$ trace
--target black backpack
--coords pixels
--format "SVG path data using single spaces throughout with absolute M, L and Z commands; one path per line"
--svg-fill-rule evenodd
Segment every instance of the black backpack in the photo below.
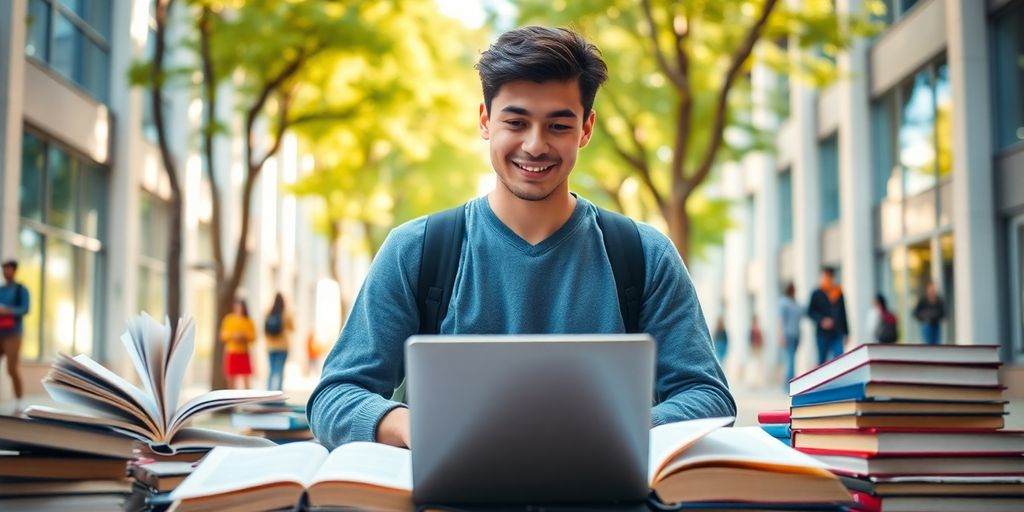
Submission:
M 427 217 L 417 293 L 417 301 L 420 319 L 419 334 L 439 334 L 442 319 L 446 316 L 454 285 L 464 234 L 464 204 Z M 598 208 L 597 222 L 600 228 L 615 280 L 621 314 L 627 333 L 640 333 L 639 319 L 645 278 L 645 262 L 638 228 L 634 221 L 618 213 Z
M 271 312 L 265 319 L 264 330 L 266 334 L 273 335 L 280 335 L 283 331 L 283 315 L 280 313 L 275 313 Z
M 442 319 L 446 316 L 454 285 L 464 234 L 464 204 L 427 216 L 417 292 L 417 302 L 420 320 L 419 334 L 439 334 Z M 638 228 L 632 220 L 618 213 L 599 208 L 597 218 L 614 276 L 622 319 L 627 333 L 640 333 L 639 319 L 645 280 L 645 262 Z M 390 400 L 406 402 L 406 382 L 404 378 Z

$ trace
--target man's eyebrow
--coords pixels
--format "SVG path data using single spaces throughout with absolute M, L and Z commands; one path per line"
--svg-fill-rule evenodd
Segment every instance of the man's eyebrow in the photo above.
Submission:
M 547 114 L 546 118 L 561 118 L 565 117 L 572 118 L 576 118 L 577 116 L 572 110 L 568 109 L 553 111 Z M 502 108 L 500 112 L 505 112 L 520 115 L 529 116 L 530 112 L 526 109 L 521 107 L 509 105 Z

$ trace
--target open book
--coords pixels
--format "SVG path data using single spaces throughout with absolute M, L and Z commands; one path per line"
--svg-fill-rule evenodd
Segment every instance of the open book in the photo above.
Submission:
M 201 395 L 179 406 L 180 396 L 185 371 L 194 350 L 195 326 L 191 319 L 182 319 L 173 334 L 168 320 L 161 324 L 145 313 L 129 321 L 127 331 L 120 337 L 142 384 L 140 388 L 85 355 L 70 356 L 60 353 L 42 383 L 53 400 L 74 406 L 74 411 L 40 406 L 29 407 L 24 413 L 31 418 L 55 420 L 110 428 L 144 442 L 156 453 L 174 453 L 180 450 L 207 449 L 215 445 L 266 446 L 265 440 L 196 428 L 186 428 L 190 420 L 198 414 L 249 403 L 280 400 L 285 397 L 278 391 L 248 390 L 216 390 Z
M 266 509 L 296 506 L 305 494 L 310 507 L 347 507 L 376 510 L 412 510 L 411 451 L 375 443 L 348 443 L 330 452 L 318 444 L 301 442 L 269 448 L 216 448 L 171 495 L 179 511 L 241 510 L 257 500 Z M 849 495 L 836 477 L 826 470 L 823 464 L 783 445 L 757 428 L 719 428 L 732 422 L 732 418 L 709 418 L 658 426 L 651 430 L 649 468 L 650 486 L 664 502 L 712 502 L 829 503 L 849 500 Z

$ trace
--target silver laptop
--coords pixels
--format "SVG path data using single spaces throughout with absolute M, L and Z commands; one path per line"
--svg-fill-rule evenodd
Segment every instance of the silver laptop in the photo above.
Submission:
M 655 342 L 647 335 L 412 336 L 406 347 L 408 402 L 410 407 L 414 497 L 416 504 L 597 504 L 642 502 L 648 492 L 647 475 L 650 416 L 655 364 Z

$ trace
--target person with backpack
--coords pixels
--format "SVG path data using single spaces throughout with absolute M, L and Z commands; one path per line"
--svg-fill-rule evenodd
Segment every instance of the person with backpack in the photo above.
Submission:
M 897 342 L 899 337 L 898 324 L 898 318 L 887 308 L 887 302 L 884 296 L 880 293 L 876 295 L 872 318 L 869 322 L 869 326 L 876 342 L 889 344 Z
M 845 306 L 845 301 L 842 289 L 835 279 L 835 269 L 828 267 L 821 268 L 819 287 L 812 293 L 807 310 L 807 314 L 814 322 L 816 326 L 816 337 L 819 365 L 842 354 L 844 350 L 845 339 L 849 332 Z
M 477 65 L 483 87 L 483 101 L 479 106 L 479 131 L 489 145 L 490 162 L 497 179 L 492 191 L 453 210 L 412 220 L 392 230 L 376 255 L 341 334 L 324 363 L 322 377 L 306 404 L 309 423 L 317 439 L 329 449 L 350 441 L 374 441 L 400 446 L 409 445 L 409 412 L 403 403 L 389 398 L 404 379 L 403 350 L 407 337 L 419 333 L 464 334 L 572 334 L 645 332 L 659 344 L 652 422 L 656 425 L 694 418 L 735 415 L 736 407 L 717 359 L 693 283 L 672 241 L 652 227 L 601 209 L 569 189 L 568 180 L 580 150 L 588 144 L 595 126 L 594 98 L 608 71 L 596 47 L 571 30 L 532 26 L 507 32 L 483 52 Z
M 268 357 L 268 390 L 283 390 L 283 372 L 288 353 L 290 335 L 293 328 L 291 316 L 286 311 L 283 297 L 281 293 L 276 293 L 272 307 L 265 316 L 264 327 L 264 332 Z
M 18 265 L 16 260 L 9 260 L 2 263 L 2 271 L 4 279 L 4 285 L 0 287 L 0 356 L 6 359 L 7 372 L 11 379 L 15 399 L 14 412 L 20 411 L 23 394 L 23 385 L 19 371 L 20 350 L 22 342 L 23 330 L 23 317 L 28 313 L 30 305 L 30 295 L 26 287 L 14 280 Z

